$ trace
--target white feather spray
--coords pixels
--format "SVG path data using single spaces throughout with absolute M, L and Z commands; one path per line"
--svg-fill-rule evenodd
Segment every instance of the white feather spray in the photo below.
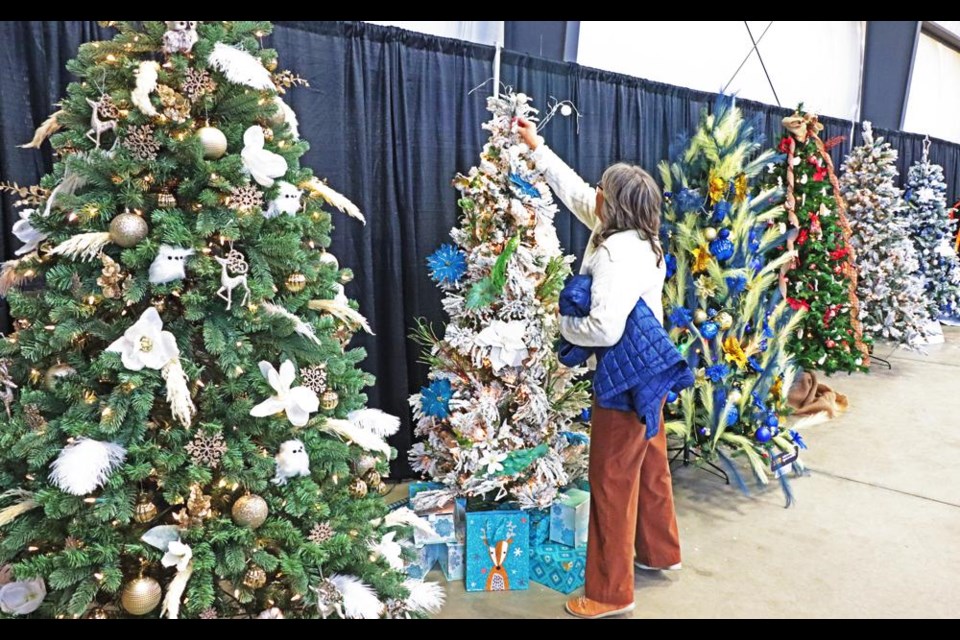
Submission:
M 409 609 L 426 614 L 435 614 L 439 613 L 445 602 L 445 593 L 443 588 L 437 583 L 408 578 L 404 581 L 404 585 L 410 593 L 405 602 Z
M 52 483 L 63 491 L 72 495 L 81 496 L 88 494 L 100 487 L 108 480 L 110 474 L 125 461 L 126 453 L 125 448 L 115 443 L 103 442 L 86 438 L 81 438 L 66 446 L 52 464 L 49 479 Z
M 416 514 L 413 510 L 408 507 L 402 507 L 388 513 L 383 519 L 383 527 L 387 528 L 401 526 L 409 526 L 430 537 L 437 535 L 436 531 L 427 520 Z M 376 519 L 370 522 L 375 526 L 379 525 L 381 519 Z
M 262 305 L 263 309 L 270 315 L 275 315 L 283 317 L 289 320 L 293 323 L 295 332 L 319 345 L 320 341 L 316 335 L 313 327 L 282 307 L 278 305 L 265 301 Z
M 296 140 L 300 140 L 298 119 L 296 114 L 291 107 L 284 102 L 278 95 L 274 99 L 278 107 L 283 113 L 284 122 L 290 127 L 291 136 Z
M 359 220 L 365 224 L 365 218 L 357 206 L 344 196 L 331 188 L 326 184 L 314 177 L 300 185 L 302 187 L 310 191 L 312 195 L 316 195 L 322 198 L 328 203 L 344 213 Z
M 400 419 L 379 409 L 373 408 L 367 408 L 353 411 L 347 415 L 347 419 L 359 427 L 367 430 L 381 438 L 386 438 L 397 433 L 400 427 Z
M 342 438 L 350 441 L 367 451 L 376 451 L 385 455 L 389 455 L 390 451 L 389 445 L 381 438 L 365 429 L 358 427 L 354 423 L 347 420 L 329 418 L 324 421 L 323 429 L 338 435 Z
M 369 549 L 374 556 L 384 558 L 392 569 L 402 571 L 404 567 L 404 562 L 402 558 L 402 546 L 394 540 L 397 531 L 390 531 L 383 536 L 380 541 L 369 545 Z
M 213 51 L 208 55 L 208 63 L 213 67 L 223 73 L 230 82 L 247 86 L 255 89 L 276 90 L 269 72 L 256 57 L 247 52 L 219 42 L 214 45 Z
M 135 72 L 136 81 L 135 88 L 131 91 L 130 96 L 131 102 L 145 115 L 152 117 L 157 115 L 157 111 L 150 101 L 150 94 L 156 89 L 160 67 L 156 61 L 149 60 L 141 62 Z
M 343 596 L 343 608 L 345 617 L 357 619 L 375 619 L 379 618 L 383 607 L 382 603 L 378 600 L 373 589 L 368 585 L 357 578 L 352 576 L 333 574 L 330 579 Z

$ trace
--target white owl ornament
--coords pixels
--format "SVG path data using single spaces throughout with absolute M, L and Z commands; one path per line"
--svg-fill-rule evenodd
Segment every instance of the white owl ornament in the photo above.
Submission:
M 303 192 L 291 183 L 284 181 L 278 181 L 279 192 L 277 196 L 270 204 L 267 210 L 263 212 L 264 217 L 269 218 L 273 218 L 283 214 L 294 215 L 301 209 L 301 197 Z
M 157 255 L 151 265 L 149 271 L 149 281 L 153 284 L 162 284 L 181 279 L 185 277 L 185 265 L 187 258 L 195 253 L 193 249 L 173 246 L 162 244 Z
M 278 453 L 275 457 L 276 465 L 276 473 L 271 483 L 282 486 L 286 484 L 289 478 L 310 475 L 309 458 L 304 445 L 300 440 L 294 439 L 283 442 Z
M 189 53 L 194 45 L 198 40 L 198 35 L 196 29 L 197 21 L 166 21 L 167 30 L 163 36 L 163 45 L 162 49 L 164 53 L 169 54 L 178 52 L 185 53 Z

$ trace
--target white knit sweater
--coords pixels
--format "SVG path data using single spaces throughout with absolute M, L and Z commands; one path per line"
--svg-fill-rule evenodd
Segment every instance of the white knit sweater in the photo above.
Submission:
M 639 298 L 643 300 L 658 319 L 663 324 L 662 292 L 666 269 L 664 261 L 658 266 L 656 256 L 648 240 L 638 231 L 622 231 L 609 236 L 598 248 L 594 248 L 593 240 L 600 223 L 596 213 L 596 192 L 545 144 L 541 144 L 531 155 L 538 169 L 543 172 L 547 182 L 562 202 L 592 231 L 579 272 L 592 276 L 590 316 L 581 318 L 562 316 L 560 324 L 561 335 L 573 344 L 590 347 L 606 347 L 614 345 L 621 339 L 628 317 Z

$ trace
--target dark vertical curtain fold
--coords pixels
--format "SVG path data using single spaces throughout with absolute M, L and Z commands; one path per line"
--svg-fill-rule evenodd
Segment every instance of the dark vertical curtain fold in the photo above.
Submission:
M 470 91 L 492 78 L 493 48 L 362 23 L 340 22 L 277 22 L 274 34 L 264 43 L 279 50 L 281 65 L 309 79 L 310 87 L 292 89 L 285 97 L 298 115 L 301 133 L 312 145 L 303 162 L 359 206 L 367 218 L 367 226 L 336 213 L 331 252 L 356 274 L 347 291 L 370 321 L 376 336 L 358 335 L 353 342 L 369 352 L 363 367 L 378 377 L 376 386 L 369 390 L 370 405 L 400 416 L 404 426 L 391 443 L 401 452 L 393 470 L 396 477 L 410 475 L 404 455 L 413 440 L 407 396 L 424 384 L 427 368 L 418 363 L 419 350 L 407 337 L 417 317 L 425 317 L 439 328 L 444 320 L 438 291 L 427 275 L 424 262 L 457 222 L 456 191 L 450 186 L 453 175 L 474 165 L 487 135 L 479 126 L 486 120 L 485 101 L 492 85 Z M 657 176 L 657 165 L 696 124 L 701 108 L 712 103 L 716 95 L 505 51 L 502 57 L 501 82 L 530 95 L 545 113 L 549 98 L 574 101 L 582 116 L 578 134 L 575 117 L 557 116 L 541 130 L 548 143 L 592 184 L 613 161 L 635 162 Z M 50 22 L 0 22 L 0 59 L 6 72 L 0 75 L 0 178 L 30 185 L 52 166 L 48 144 L 40 152 L 17 149 L 53 110 L 71 78 L 64 67 L 81 43 L 110 36 L 93 22 Z M 944 166 L 950 199 L 960 195 L 960 145 L 933 139 L 930 159 Z M 742 99 L 739 103 L 748 117 L 756 117 L 770 147 L 782 134 L 779 120 L 793 111 Z M 823 139 L 846 136 L 831 152 L 838 168 L 852 146 L 861 143 L 860 128 L 845 120 L 823 117 Z M 922 153 L 922 135 L 877 129 L 898 151 L 901 175 Z M 560 214 L 556 222 L 561 243 L 571 252 L 581 253 L 590 233 L 569 215 Z M 20 243 L 9 233 L 16 216 L 10 196 L 4 196 L 0 258 L 9 260 Z M 10 329 L 4 302 L 0 322 Z

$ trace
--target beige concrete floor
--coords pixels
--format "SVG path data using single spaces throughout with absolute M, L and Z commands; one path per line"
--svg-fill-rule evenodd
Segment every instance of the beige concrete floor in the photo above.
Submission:
M 674 483 L 683 551 L 683 570 L 675 573 L 645 573 L 636 577 L 636 618 L 708 617 L 960 617 L 960 327 L 945 328 L 947 344 L 928 347 L 926 355 L 904 352 L 882 344 L 874 353 L 892 361 L 892 372 L 878 365 L 870 375 L 835 375 L 828 383 L 850 397 L 850 410 L 841 418 L 805 429 L 804 436 L 810 447 L 802 456 L 812 475 L 792 482 L 798 502 L 786 510 L 778 485 L 750 497 L 693 467 L 676 471 Z M 530 590 L 501 593 L 466 593 L 462 582 L 447 584 L 448 602 L 439 618 L 564 618 L 564 595 L 532 582 Z M 444 583 L 443 575 L 434 570 L 429 577 Z

